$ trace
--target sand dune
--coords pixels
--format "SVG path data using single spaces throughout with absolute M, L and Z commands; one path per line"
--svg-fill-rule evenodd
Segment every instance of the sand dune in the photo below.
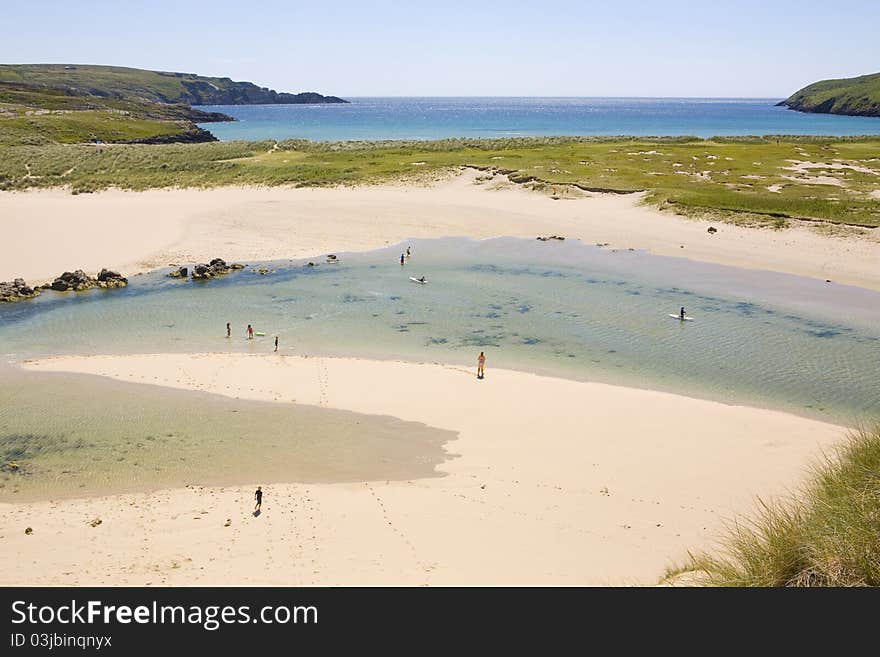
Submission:
M 10 238 L 0 242 L 0 281 L 20 276 L 37 283 L 67 270 L 78 268 L 95 271 L 106 265 L 130 274 L 176 263 L 185 264 L 217 257 L 236 260 L 312 257 L 331 252 L 375 249 L 408 239 L 448 236 L 492 237 L 560 234 L 589 243 L 608 243 L 610 248 L 629 248 L 735 266 L 781 271 L 880 290 L 880 237 L 828 237 L 802 225 L 783 231 L 749 228 L 680 218 L 639 205 L 640 195 L 577 194 L 583 198 L 554 198 L 502 181 L 474 184 L 477 173 L 469 171 L 429 186 L 399 184 L 348 188 L 223 188 L 211 190 L 157 190 L 142 192 L 111 191 L 73 196 L 63 190 L 0 193 L 0 228 Z M 718 234 L 707 234 L 709 224 L 718 227 Z
M 652 584 L 669 564 L 693 549 L 708 545 L 724 518 L 752 508 L 754 496 L 779 493 L 796 483 L 807 461 L 842 436 L 845 429 L 773 411 L 733 406 L 662 393 L 544 377 L 490 368 L 482 382 L 468 369 L 443 365 L 266 355 L 180 354 L 57 358 L 27 364 L 32 370 L 94 373 L 129 381 L 196 389 L 243 398 L 302 403 L 400 417 L 459 432 L 449 451 L 461 455 L 443 464 L 444 477 L 400 482 L 368 481 L 357 484 L 289 484 L 267 487 L 263 515 L 251 516 L 253 486 L 214 488 L 191 487 L 145 494 L 0 506 L 5 557 L 0 568 L 0 583 L 61 584 Z

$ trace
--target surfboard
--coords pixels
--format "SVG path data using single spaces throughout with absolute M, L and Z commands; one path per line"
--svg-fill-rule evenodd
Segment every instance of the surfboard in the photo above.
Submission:
M 265 332 L 255 332 L 254 335 L 259 336 L 264 336 L 266 335 Z
M 418 278 L 413 277 L 409 277 L 410 280 L 416 283 L 422 284 L 426 284 L 427 283 L 427 279 L 423 281 L 418 279 Z
M 694 318 L 690 317 L 691 316 L 686 316 L 682 319 L 680 315 L 674 314 L 669 314 L 669 317 L 680 320 L 680 321 L 694 321 Z

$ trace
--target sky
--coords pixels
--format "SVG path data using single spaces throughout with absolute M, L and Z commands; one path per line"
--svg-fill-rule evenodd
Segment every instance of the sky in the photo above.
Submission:
M 0 63 L 53 63 L 106 64 L 195 73 L 250 81 L 284 92 L 312 91 L 341 96 L 594 96 L 782 98 L 816 80 L 880 72 L 880 0 L 762 0 L 685 2 L 521 0 L 447 0 L 395 2 L 389 0 L 285 1 L 274 0 L 190 2 L 178 1 L 36 0 L 4 3 Z

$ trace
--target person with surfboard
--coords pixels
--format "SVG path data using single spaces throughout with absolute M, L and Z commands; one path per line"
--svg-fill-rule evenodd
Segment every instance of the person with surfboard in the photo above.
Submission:
M 669 313 L 669 317 L 680 321 L 681 322 L 690 321 L 694 321 L 693 317 L 687 315 L 684 307 L 682 306 L 680 309 L 679 313 Z
M 485 365 L 486 358 L 484 352 L 481 351 L 478 358 L 477 379 L 484 379 Z

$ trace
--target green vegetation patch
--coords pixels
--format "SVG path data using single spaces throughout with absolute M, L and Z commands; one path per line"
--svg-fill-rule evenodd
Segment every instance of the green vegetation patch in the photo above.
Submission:
M 781 103 L 798 111 L 865 116 L 880 116 L 880 73 L 860 77 L 820 81 L 798 91 Z
M 67 186 L 76 191 L 93 191 L 112 187 L 137 190 L 159 187 L 207 187 L 238 184 L 311 186 L 364 184 L 412 178 L 435 178 L 466 165 L 508 174 L 513 181 L 541 185 L 575 185 L 583 189 L 624 193 L 645 191 L 645 200 L 664 210 L 687 216 L 710 212 L 724 216 L 739 215 L 777 227 L 794 218 L 871 227 L 880 226 L 880 138 L 771 137 L 767 138 L 644 138 L 455 139 L 426 142 L 234 142 L 148 146 L 128 145 L 103 146 L 81 145 L 12 146 L 4 149 L 0 164 L 0 189 Z M 159 130 L 157 126 L 144 126 L 138 130 Z
M 880 586 L 880 427 L 872 432 L 864 431 L 852 435 L 845 444 L 814 468 L 810 482 L 802 491 L 781 502 L 762 503 L 755 518 L 733 524 L 723 542 L 722 556 L 703 554 L 692 556 L 689 563 L 668 573 L 668 580 L 691 577 L 691 582 L 720 586 Z

